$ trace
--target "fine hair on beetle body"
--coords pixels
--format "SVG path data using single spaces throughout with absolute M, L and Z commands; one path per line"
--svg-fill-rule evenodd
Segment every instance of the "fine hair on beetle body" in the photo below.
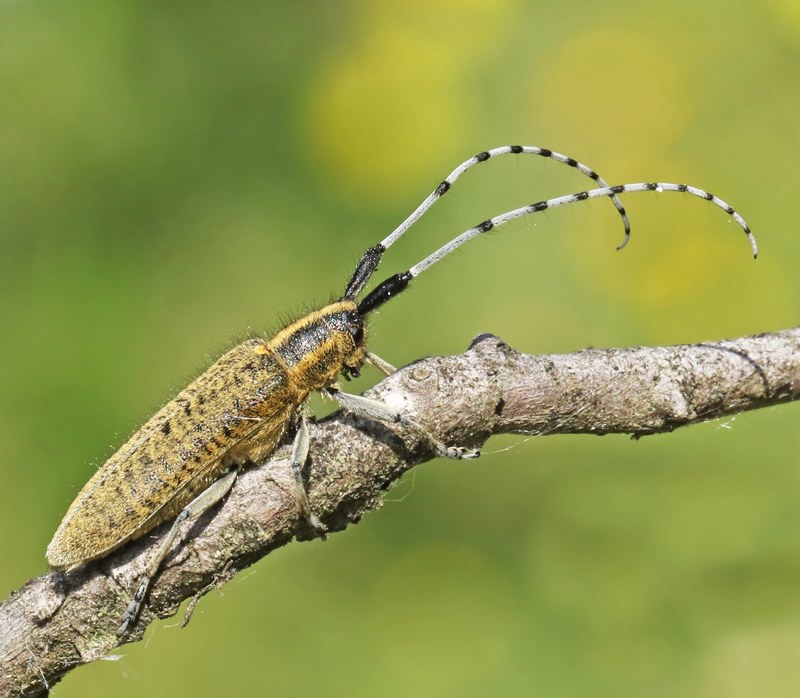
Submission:
M 270 339 L 251 337 L 229 350 L 149 419 L 89 480 L 72 503 L 47 549 L 47 560 L 53 568 L 68 570 L 104 556 L 167 521 L 175 520 L 151 555 L 117 631 L 122 636 L 136 622 L 150 584 L 188 521 L 194 520 L 228 494 L 241 468 L 266 462 L 288 432 L 294 430 L 291 459 L 298 521 L 323 538 L 327 529 L 320 515 L 312 510 L 302 474 L 311 447 L 304 404 L 315 390 L 334 399 L 342 407 L 360 417 L 398 424 L 415 433 L 438 456 L 457 459 L 478 457 L 478 452 L 461 446 L 445 444 L 425 427 L 388 404 L 341 391 L 338 378 L 358 377 L 365 362 L 390 375 L 394 370 L 390 364 L 367 350 L 366 318 L 408 287 L 412 280 L 465 243 L 512 220 L 561 206 L 601 197 L 609 198 L 623 221 L 624 235 L 619 250 L 630 240 L 630 224 L 619 195 L 637 192 L 682 192 L 708 201 L 723 209 L 745 232 L 756 257 L 756 243 L 745 221 L 726 202 L 701 189 L 683 184 L 648 182 L 610 186 L 594 170 L 568 156 L 536 146 L 504 146 L 474 155 L 452 171 L 391 234 L 363 253 L 340 296 L 288 323 Z M 383 256 L 435 202 L 447 193 L 463 173 L 486 160 L 510 154 L 539 156 L 566 165 L 592 180 L 595 188 L 530 204 L 490 218 L 467 230 L 403 272 L 387 277 L 362 296 Z

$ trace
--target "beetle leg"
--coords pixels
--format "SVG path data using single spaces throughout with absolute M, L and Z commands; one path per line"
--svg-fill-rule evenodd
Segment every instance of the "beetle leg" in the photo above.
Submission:
M 448 446 L 440 441 L 423 426 L 384 403 L 364 397 L 343 392 L 334 387 L 326 390 L 328 394 L 347 410 L 359 416 L 391 423 L 399 423 L 416 432 L 431 445 L 439 457 L 459 459 L 469 459 L 478 457 L 481 452 L 462 447 Z
M 366 360 L 375 367 L 387 376 L 391 375 L 397 371 L 396 368 L 375 354 L 367 350 L 366 355 Z
M 122 623 L 117 631 L 118 636 L 124 635 L 138 617 L 144 600 L 152 580 L 158 571 L 164 559 L 178 536 L 181 526 L 184 522 L 195 520 L 224 497 L 230 490 L 238 474 L 238 470 L 232 470 L 214 482 L 187 505 L 180 513 L 173 523 L 147 567 L 144 576 L 134 594 L 133 598 L 125 612 Z
M 292 449 L 291 463 L 295 478 L 296 484 L 294 492 L 297 504 L 298 512 L 308 522 L 312 528 L 324 538 L 327 528 L 311 511 L 307 493 L 303 479 L 303 474 L 302 470 L 308 458 L 310 439 L 305 415 L 301 413 Z

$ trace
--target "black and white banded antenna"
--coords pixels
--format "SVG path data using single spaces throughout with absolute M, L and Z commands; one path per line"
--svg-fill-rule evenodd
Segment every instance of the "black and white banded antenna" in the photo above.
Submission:
M 486 220 L 464 232 L 450 241 L 406 271 L 389 277 L 377 286 L 359 303 L 358 310 L 360 314 L 364 315 L 379 307 L 406 288 L 412 280 L 467 242 L 513 220 L 549 209 L 572 204 L 594 198 L 638 192 L 682 192 L 710 202 L 725 211 L 739 226 L 748 238 L 754 259 L 758 256 L 757 243 L 748 225 L 742 216 L 725 201 L 706 191 L 690 185 L 661 182 L 644 182 L 602 187 L 541 201 L 515 209 Z M 362 262 L 370 253 L 369 249 L 362 258 Z
M 499 156 L 511 154 L 525 154 L 548 158 L 577 170 L 597 183 L 599 187 L 608 188 L 607 182 L 588 166 L 568 156 L 549 149 L 533 146 L 512 145 L 499 147 L 484 151 L 466 160 L 453 170 L 397 228 L 377 245 L 371 248 L 364 254 L 345 291 L 344 298 L 354 299 L 360 294 L 381 260 L 383 253 L 401 237 L 448 191 L 459 177 L 474 166 Z M 622 220 L 624 227 L 624 238 L 617 248 L 621 249 L 628 243 L 630 236 L 630 222 L 624 207 L 616 193 L 608 193 Z

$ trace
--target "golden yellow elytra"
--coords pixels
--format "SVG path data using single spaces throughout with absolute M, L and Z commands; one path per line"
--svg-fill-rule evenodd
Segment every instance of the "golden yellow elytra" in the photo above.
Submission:
M 362 256 L 340 299 L 288 325 L 269 340 L 251 339 L 231 349 L 144 424 L 89 480 L 68 510 L 47 549 L 47 560 L 54 569 L 69 569 L 101 557 L 171 519 L 176 520 L 156 550 L 125 614 L 119 632 L 124 633 L 135 622 L 151 581 L 185 521 L 195 518 L 226 495 L 242 466 L 262 463 L 270 456 L 291 426 L 295 428 L 292 454 L 298 515 L 323 536 L 326 527 L 311 510 L 301 475 L 310 448 L 303 406 L 311 391 L 323 391 L 348 410 L 365 417 L 404 424 L 428 441 L 433 451 L 442 457 L 473 458 L 479 453 L 461 447 L 445 446 L 422 426 L 383 403 L 340 391 L 337 378 L 357 376 L 367 360 L 388 373 L 394 370 L 387 363 L 367 351 L 365 323 L 368 314 L 404 290 L 413 279 L 465 243 L 512 220 L 555 207 L 599 197 L 610 197 L 626 227 L 622 247 L 631 235 L 628 217 L 618 195 L 641 191 L 676 191 L 704 199 L 725 210 L 747 234 L 755 257 L 757 246 L 744 219 L 726 203 L 710 193 L 689 185 L 651 182 L 609 186 L 595 171 L 565 155 L 534 146 L 504 146 L 477 154 L 454 169 L 398 228 Z M 407 271 L 388 277 L 362 299 L 358 300 L 387 250 L 472 166 L 505 154 L 528 154 L 548 158 L 574 168 L 597 183 L 593 189 L 534 203 L 488 219 L 456 237 Z
M 306 316 L 279 332 L 272 340 L 251 339 L 230 350 L 146 422 L 89 480 L 69 509 L 47 550 L 48 563 L 55 568 L 68 568 L 105 555 L 174 516 L 226 471 L 245 464 L 262 462 L 275 449 L 294 414 L 312 391 L 330 385 L 343 370 L 360 368 L 365 356 L 363 322 L 352 301 L 340 301 Z

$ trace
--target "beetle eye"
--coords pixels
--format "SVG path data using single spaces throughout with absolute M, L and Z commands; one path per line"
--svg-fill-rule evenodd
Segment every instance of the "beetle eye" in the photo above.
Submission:
M 347 313 L 346 318 L 348 329 L 357 345 L 360 345 L 364 339 L 364 333 L 363 320 L 360 314 L 356 311 Z

